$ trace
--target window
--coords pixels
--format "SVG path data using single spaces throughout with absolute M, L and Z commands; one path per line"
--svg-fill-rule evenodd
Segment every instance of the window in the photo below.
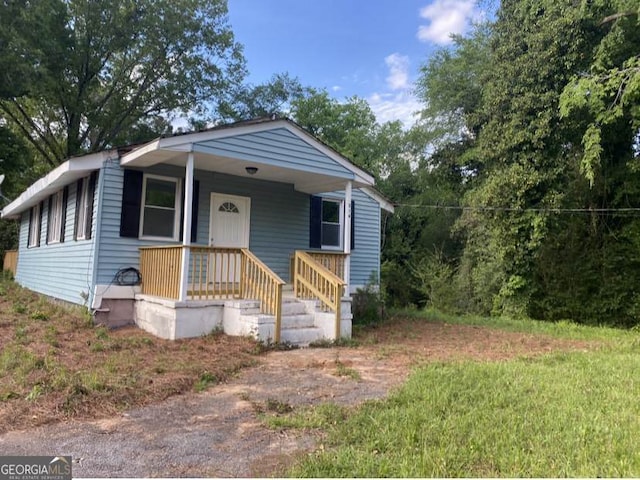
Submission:
M 86 227 L 89 216 L 88 211 L 88 203 L 89 178 L 87 177 L 82 179 L 78 182 L 77 199 L 77 206 L 76 213 L 77 217 L 76 226 L 76 239 L 86 239 Z
M 61 190 L 52 195 L 49 200 L 48 222 L 47 235 L 47 243 L 57 243 L 63 241 L 64 229 L 64 204 L 65 196 L 63 191 Z
M 76 191 L 76 213 L 74 238 L 77 240 L 85 240 L 91 238 L 91 234 L 93 215 L 93 200 L 95 188 L 96 177 L 96 173 L 78 180 Z
M 340 248 L 342 243 L 342 230 L 341 226 L 342 222 L 342 202 L 334 200 L 323 199 L 322 204 L 322 239 L 321 243 L 322 247 L 336 248 Z
M 234 213 L 239 213 L 239 211 L 237 207 L 234 203 L 229 202 L 225 202 L 217 209 L 221 212 Z
M 28 247 L 35 247 L 39 246 L 40 242 L 41 211 L 40 203 L 31 208 L 30 213 L 29 225 L 28 238 Z
M 309 247 L 313 249 L 342 250 L 344 246 L 345 210 L 345 204 L 344 200 L 332 198 L 325 198 L 318 196 L 311 196 L 310 200 L 309 239 Z M 351 220 L 350 224 L 351 232 L 351 250 L 355 249 L 355 203 L 352 199 L 351 206 Z
M 140 226 L 140 237 L 164 239 L 177 240 L 179 228 L 179 216 L 175 213 L 179 211 L 179 203 L 180 195 L 178 179 L 167 177 L 163 177 L 152 175 L 145 175 L 143 183 L 142 208 L 142 212 Z

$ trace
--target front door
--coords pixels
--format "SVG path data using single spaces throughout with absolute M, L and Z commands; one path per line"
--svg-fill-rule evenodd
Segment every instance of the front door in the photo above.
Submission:
M 211 193 L 210 235 L 209 246 L 224 248 L 249 248 L 250 211 L 250 198 L 246 197 L 215 193 Z M 211 280 L 218 284 L 231 282 L 236 283 L 240 278 L 240 255 L 227 252 L 211 255 L 212 264 L 210 270 L 215 275 Z

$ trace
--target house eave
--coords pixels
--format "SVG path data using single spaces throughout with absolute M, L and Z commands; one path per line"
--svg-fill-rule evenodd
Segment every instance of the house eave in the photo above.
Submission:
M 117 157 L 117 151 L 113 150 L 109 150 L 78 157 L 74 157 L 69 159 L 41 178 L 29 186 L 26 190 L 10 203 L 2 209 L 1 216 L 4 219 L 18 219 L 23 212 L 36 205 L 53 193 L 76 180 L 89 174 L 90 172 L 101 168 L 106 159 Z
M 380 207 L 388 212 L 393 214 L 395 210 L 393 203 L 378 191 L 374 188 L 370 187 L 364 187 L 360 190 L 374 200 L 380 205 Z
M 278 119 L 245 124 L 234 125 L 206 131 L 161 138 L 154 140 L 121 156 L 121 165 L 125 167 L 147 167 L 162 163 L 168 163 L 180 155 L 189 152 L 207 153 L 204 142 L 236 136 L 262 132 L 274 129 L 283 128 L 310 145 L 343 168 L 344 174 L 331 174 L 327 172 L 321 172 L 325 176 L 335 176 L 341 182 L 352 180 L 357 187 L 366 186 L 373 186 L 375 182 L 374 177 L 358 167 L 337 152 L 318 140 L 296 124 L 288 120 Z M 255 164 L 265 165 L 258 160 L 252 160 L 245 165 Z M 237 161 L 242 164 L 242 159 L 233 159 Z M 301 187 L 302 192 L 309 187 Z M 295 179 L 292 183 L 296 183 Z

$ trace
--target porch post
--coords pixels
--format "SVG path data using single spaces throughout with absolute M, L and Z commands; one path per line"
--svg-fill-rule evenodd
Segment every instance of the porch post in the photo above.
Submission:
M 192 151 L 188 153 L 186 166 L 184 192 L 184 201 L 183 210 L 184 214 L 183 223 L 183 239 L 182 258 L 180 282 L 180 301 L 184 301 L 187 299 L 188 287 L 189 263 L 189 248 L 191 239 L 192 213 L 193 186 L 194 174 L 194 156 Z
M 351 209 L 352 203 L 352 182 L 348 180 L 345 190 L 345 208 L 344 231 L 344 251 L 345 255 L 344 264 L 344 272 L 345 290 L 344 295 L 349 297 L 350 293 L 349 287 L 350 285 L 350 264 L 351 242 L 352 234 L 351 229 L 352 221 L 351 223 L 352 213 Z

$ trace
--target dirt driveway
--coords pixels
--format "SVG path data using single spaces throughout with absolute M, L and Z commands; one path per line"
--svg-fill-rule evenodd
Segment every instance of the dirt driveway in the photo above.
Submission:
M 74 462 L 73 471 L 74 477 L 216 477 L 271 476 L 298 455 L 315 449 L 318 434 L 288 430 L 278 431 L 265 428 L 258 419 L 255 406 L 273 400 L 294 407 L 332 402 L 343 405 L 354 405 L 369 399 L 380 398 L 404 381 L 413 366 L 427 361 L 469 358 L 481 360 L 499 360 L 522 355 L 533 355 L 560 349 L 585 349 L 587 344 L 476 327 L 414 322 L 408 324 L 371 332 L 361 341 L 365 346 L 353 348 L 305 349 L 283 352 L 271 352 L 263 356 L 259 365 L 243 370 L 231 381 L 211 388 L 204 393 L 183 395 L 158 404 L 132 410 L 118 416 L 95 421 L 78 421 L 45 426 L 25 431 L 15 431 L 0 435 L 0 452 L 5 455 L 72 455 Z M 339 376 L 346 371 L 358 374 Z

